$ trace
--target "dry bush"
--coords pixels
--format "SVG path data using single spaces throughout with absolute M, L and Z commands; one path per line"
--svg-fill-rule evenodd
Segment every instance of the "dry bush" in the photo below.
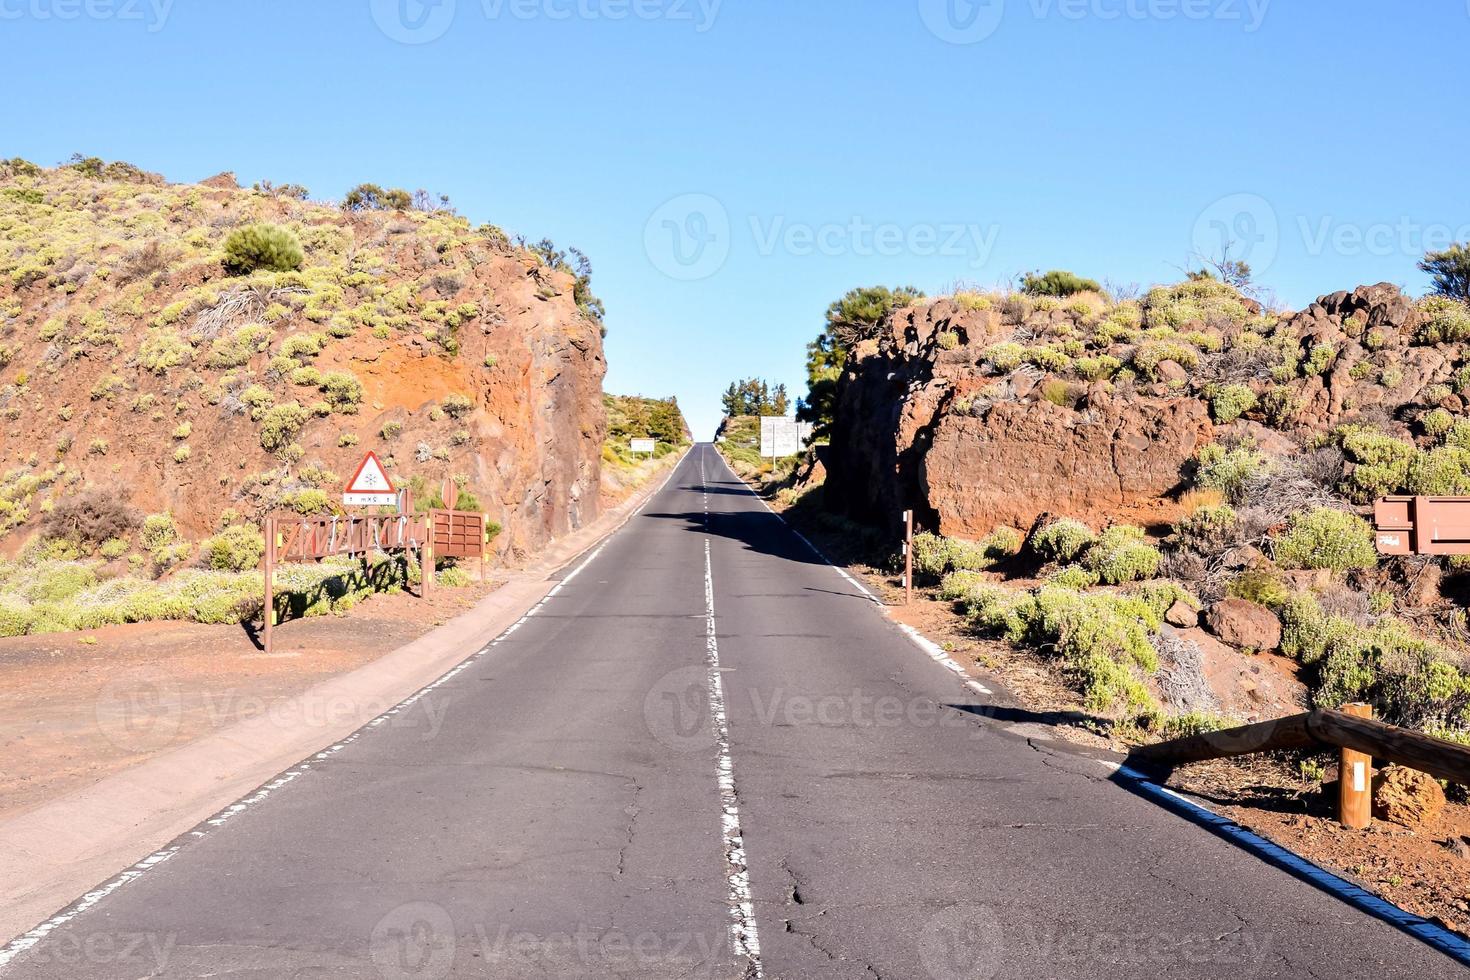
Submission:
M 178 253 L 158 239 L 151 239 L 142 245 L 129 251 L 118 265 L 115 280 L 121 285 L 157 275 L 165 271 L 178 257 Z
M 112 538 L 122 537 L 138 526 L 141 518 L 138 512 L 108 493 L 94 491 L 62 500 L 44 519 L 41 526 L 42 535 L 49 539 L 64 539 L 95 546 Z

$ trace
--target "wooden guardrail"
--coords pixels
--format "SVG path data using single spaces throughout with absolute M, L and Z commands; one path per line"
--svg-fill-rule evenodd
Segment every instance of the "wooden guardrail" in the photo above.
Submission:
M 1384 760 L 1454 782 L 1470 784 L 1470 747 L 1401 728 L 1373 719 L 1369 705 L 1352 704 L 1339 711 L 1324 709 L 1245 726 L 1189 736 L 1134 749 L 1128 761 L 1169 769 L 1185 764 L 1283 749 L 1337 749 L 1341 752 L 1339 818 L 1346 826 L 1367 827 L 1374 759 Z
M 281 564 L 317 562 L 334 556 L 361 557 L 365 560 L 373 553 L 416 553 L 422 576 L 421 594 L 426 595 L 433 589 L 435 557 L 479 558 L 482 581 L 485 577 L 485 561 L 488 551 L 487 530 L 489 523 L 487 514 L 434 507 L 421 515 L 408 515 L 406 497 L 404 512 L 392 514 L 301 517 L 293 514 L 268 515 L 261 523 L 265 546 L 262 558 L 264 589 L 262 642 L 266 653 L 273 652 L 275 616 L 274 570 Z

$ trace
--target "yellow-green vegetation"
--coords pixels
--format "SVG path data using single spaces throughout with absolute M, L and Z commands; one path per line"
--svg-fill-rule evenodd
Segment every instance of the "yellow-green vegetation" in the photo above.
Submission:
M 201 543 L 201 557 L 206 566 L 214 570 L 239 572 L 259 567 L 264 553 L 264 540 L 259 529 L 252 525 L 233 524 Z
M 925 532 L 916 533 L 913 542 L 913 567 L 916 581 L 938 582 L 948 573 L 963 571 L 973 572 L 988 569 L 1018 553 L 1022 545 L 1022 534 L 1013 528 L 998 527 L 982 540 L 977 542 Z
M 1283 651 L 1317 670 L 1312 696 L 1317 706 L 1335 708 L 1346 702 L 1365 700 L 1375 703 L 1385 719 L 1398 724 L 1463 731 L 1470 723 L 1470 677 L 1442 648 L 1415 634 L 1404 622 L 1384 615 L 1368 628 L 1347 618 L 1326 614 L 1316 596 L 1304 591 L 1293 596 L 1282 605 Z
M 264 583 L 260 571 L 220 571 L 184 569 L 161 581 L 129 576 L 99 580 L 97 562 L 44 560 L 0 561 L 0 637 L 95 628 L 108 625 L 164 620 L 183 620 L 214 624 L 237 623 L 260 615 Z M 275 612 L 278 620 L 342 612 L 372 593 L 400 590 L 409 579 L 412 570 L 402 560 L 373 557 L 366 571 L 357 559 L 329 559 L 319 564 L 291 564 L 277 569 Z
M 1157 547 L 1149 543 L 1142 529 L 1129 525 L 1112 525 L 1097 535 L 1077 520 L 1062 518 L 1041 528 L 1032 539 L 1032 548 L 1040 557 L 1061 567 L 1049 580 L 1054 584 L 1079 587 L 1099 584 L 1117 584 L 1151 578 L 1157 573 L 1162 557 Z
M 1158 600 L 1109 592 L 1087 593 L 1049 583 L 1031 591 L 1020 591 L 986 583 L 973 572 L 954 572 L 941 588 L 942 595 L 960 604 L 973 627 L 984 634 L 999 636 L 1016 646 L 1029 646 L 1053 653 L 1060 659 L 1064 672 L 1079 690 L 1088 709 L 1100 712 L 1135 712 L 1158 709 L 1143 680 L 1158 670 L 1159 662 L 1149 635 L 1161 627 L 1161 614 L 1154 608 Z
M 1327 507 L 1320 507 L 1292 515 L 1287 529 L 1273 541 L 1277 561 L 1285 568 L 1329 569 L 1336 571 L 1374 567 L 1378 560 L 1372 527 L 1364 520 L 1353 514 Z
M 290 230 L 269 224 L 255 224 L 233 230 L 225 240 L 223 247 L 223 264 L 226 270 L 238 276 L 260 270 L 284 272 L 298 270 L 306 259 L 300 243 Z
M 1198 486 L 1219 491 L 1230 501 L 1242 500 L 1252 480 L 1268 472 L 1270 464 L 1264 453 L 1260 452 L 1251 442 L 1241 442 L 1230 446 L 1214 442 L 1200 449 L 1196 457 L 1197 469 L 1195 481 Z
M 1459 495 L 1470 493 L 1470 420 L 1454 420 L 1436 434 L 1443 439 L 1443 444 L 1424 449 L 1412 442 L 1394 438 L 1370 426 L 1352 425 L 1340 427 L 1335 434 L 1336 440 L 1353 466 L 1341 488 L 1348 497 L 1357 503 L 1367 503 L 1381 496 L 1397 493 L 1420 495 Z
M 676 398 L 657 399 L 638 396 L 603 395 L 603 405 L 609 422 L 601 456 L 605 463 L 626 468 L 637 465 L 645 456 L 631 452 L 631 440 L 644 438 L 656 440 L 655 459 L 680 451 L 692 443 L 686 422 Z
M 1210 405 L 1215 421 L 1222 424 L 1232 422 L 1257 406 L 1258 398 L 1251 388 L 1242 384 L 1227 384 L 1215 388 L 1210 394 Z

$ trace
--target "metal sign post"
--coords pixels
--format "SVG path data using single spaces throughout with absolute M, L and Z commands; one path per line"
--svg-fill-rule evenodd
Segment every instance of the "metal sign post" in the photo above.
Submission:
M 903 548 L 905 563 L 904 581 L 905 587 L 905 605 L 911 605 L 912 601 L 913 566 L 912 553 L 913 531 L 913 510 L 904 510 L 903 517 L 905 528 L 905 539 Z

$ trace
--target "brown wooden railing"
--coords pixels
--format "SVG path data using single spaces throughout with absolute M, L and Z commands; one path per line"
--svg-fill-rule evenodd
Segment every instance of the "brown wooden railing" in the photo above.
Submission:
M 1337 749 L 1341 752 L 1339 818 L 1346 826 L 1366 827 L 1370 819 L 1373 759 L 1383 760 L 1454 782 L 1470 785 L 1470 747 L 1372 719 L 1369 705 L 1352 704 L 1339 711 L 1320 709 L 1311 712 L 1225 730 L 1189 736 L 1138 748 L 1130 753 L 1129 761 L 1152 767 L 1171 769 L 1184 764 L 1282 749 Z

